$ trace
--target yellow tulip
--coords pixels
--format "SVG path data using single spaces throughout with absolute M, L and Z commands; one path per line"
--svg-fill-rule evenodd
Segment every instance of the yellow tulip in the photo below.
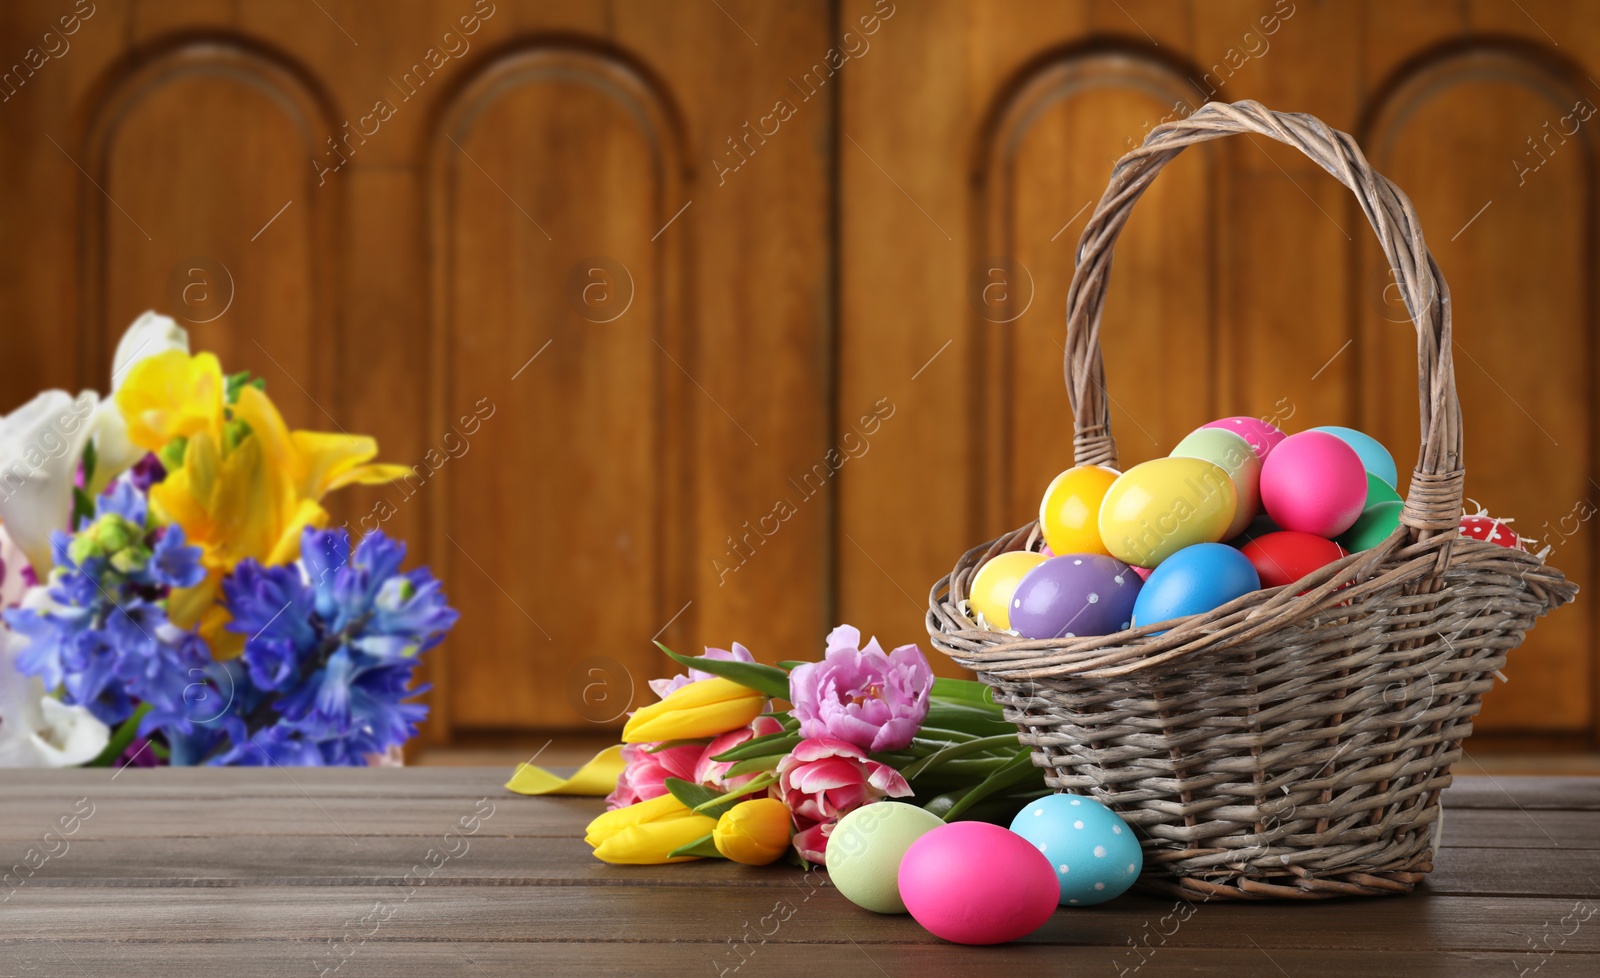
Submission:
M 170 441 L 205 433 L 220 441 L 223 431 L 225 382 L 219 361 L 210 352 L 191 356 L 182 349 L 171 349 L 136 362 L 115 395 L 115 402 L 126 423 L 129 441 L 150 452 L 160 452 Z
M 669 857 L 671 851 L 710 835 L 717 824 L 716 819 L 693 812 L 673 796 L 669 794 L 623 808 L 607 812 L 596 818 L 587 826 L 585 841 L 593 847 L 597 858 L 612 864 L 644 865 L 686 861 L 700 857 L 689 856 Z
M 792 832 L 792 818 L 786 805 L 777 799 L 762 798 L 742 802 L 725 812 L 718 820 L 713 833 L 713 841 L 717 850 L 728 859 L 750 865 L 766 865 L 782 857 L 789 849 Z
M 662 700 L 635 711 L 625 725 L 622 736 L 623 743 L 646 743 L 715 736 L 746 726 L 765 710 L 768 699 L 766 695 L 724 678 L 716 677 L 690 683 L 678 689 Z

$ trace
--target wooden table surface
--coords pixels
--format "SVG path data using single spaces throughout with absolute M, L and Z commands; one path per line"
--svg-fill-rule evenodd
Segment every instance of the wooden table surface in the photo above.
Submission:
M 597 799 L 534 799 L 507 794 L 500 769 L 0 771 L 0 875 L 0 976 L 206 976 L 667 975 L 941 976 L 1187 975 L 1367 978 L 1382 975 L 1600 975 L 1600 813 L 1600 779 L 1460 777 L 1446 795 L 1444 846 L 1429 882 L 1413 896 L 1287 905 L 1175 905 L 1173 900 L 1130 894 L 1101 907 L 1059 911 L 1039 932 L 1013 945 L 978 949 L 944 944 L 907 917 L 880 917 L 852 906 L 820 877 L 785 867 L 750 868 L 722 862 L 624 868 L 596 862 L 580 838 L 583 825 L 602 807 Z

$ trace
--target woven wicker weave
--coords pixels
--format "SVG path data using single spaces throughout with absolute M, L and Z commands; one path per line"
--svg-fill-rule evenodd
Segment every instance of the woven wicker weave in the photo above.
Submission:
M 1132 207 L 1164 165 L 1188 145 L 1239 132 L 1257 132 L 1298 148 L 1353 191 L 1381 243 L 1418 330 L 1422 445 L 1397 532 L 1379 547 L 1345 558 L 1289 586 L 1253 592 L 1207 614 L 1096 637 L 1033 641 L 979 628 L 962 608 L 972 576 L 993 554 L 1039 546 L 1036 523 L 969 551 L 930 594 L 929 630 L 934 645 L 989 683 L 1053 788 L 1093 796 L 1115 810 L 1140 833 L 1146 854 L 1141 885 L 1196 898 L 1316 898 L 1409 892 L 1431 868 L 1439 798 L 1494 675 L 1537 617 L 1575 597 L 1576 587 L 1532 554 L 1458 536 L 1463 480 L 1460 411 L 1453 374 L 1449 294 L 1406 195 L 1370 167 L 1353 138 L 1307 115 L 1275 113 L 1253 102 L 1207 104 L 1187 118 L 1155 127 L 1141 147 L 1122 157 L 1083 235 L 1068 300 L 1067 380 L 1075 414 L 1075 462 L 1118 464 L 1110 429 L 1099 336 L 1113 248 Z

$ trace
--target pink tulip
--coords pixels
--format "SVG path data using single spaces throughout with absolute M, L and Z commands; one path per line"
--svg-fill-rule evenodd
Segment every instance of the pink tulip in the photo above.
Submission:
M 799 831 L 794 840 L 795 848 L 809 861 L 824 865 L 827 838 L 838 819 L 858 807 L 889 797 L 908 797 L 914 794 L 903 776 L 893 767 L 871 760 L 857 745 L 832 737 L 813 737 L 802 742 L 778 763 L 777 793 L 794 815 Z
M 668 794 L 665 780 L 669 777 L 695 782 L 695 768 L 705 748 L 700 744 L 691 744 L 665 748 L 652 753 L 651 749 L 659 744 L 625 744 L 621 753 L 626 766 L 619 777 L 616 789 L 607 797 L 607 810 L 622 808 Z
M 754 772 L 727 778 L 727 772 L 737 761 L 718 762 L 713 757 L 759 736 L 765 736 L 782 732 L 783 726 L 775 717 L 759 716 L 747 727 L 719 735 L 704 749 L 695 767 L 693 781 L 726 792 L 748 782 L 757 776 Z
M 934 677 L 927 660 L 915 645 L 900 646 L 885 656 L 874 637 L 862 650 L 859 629 L 843 624 L 829 634 L 824 661 L 796 666 L 790 674 L 792 715 L 801 722 L 800 733 L 806 737 L 840 738 L 871 752 L 897 750 L 910 744 L 927 716 Z

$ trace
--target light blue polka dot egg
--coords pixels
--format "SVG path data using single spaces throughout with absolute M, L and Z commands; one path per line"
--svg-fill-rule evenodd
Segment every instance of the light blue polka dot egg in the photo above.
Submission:
M 1094 799 L 1068 794 L 1054 794 L 1028 804 L 1012 821 L 1010 829 L 1036 846 L 1050 861 L 1060 882 L 1060 905 L 1085 906 L 1102 903 L 1123 893 L 1133 885 L 1143 865 L 1142 849 L 1132 829 L 1114 812 Z

